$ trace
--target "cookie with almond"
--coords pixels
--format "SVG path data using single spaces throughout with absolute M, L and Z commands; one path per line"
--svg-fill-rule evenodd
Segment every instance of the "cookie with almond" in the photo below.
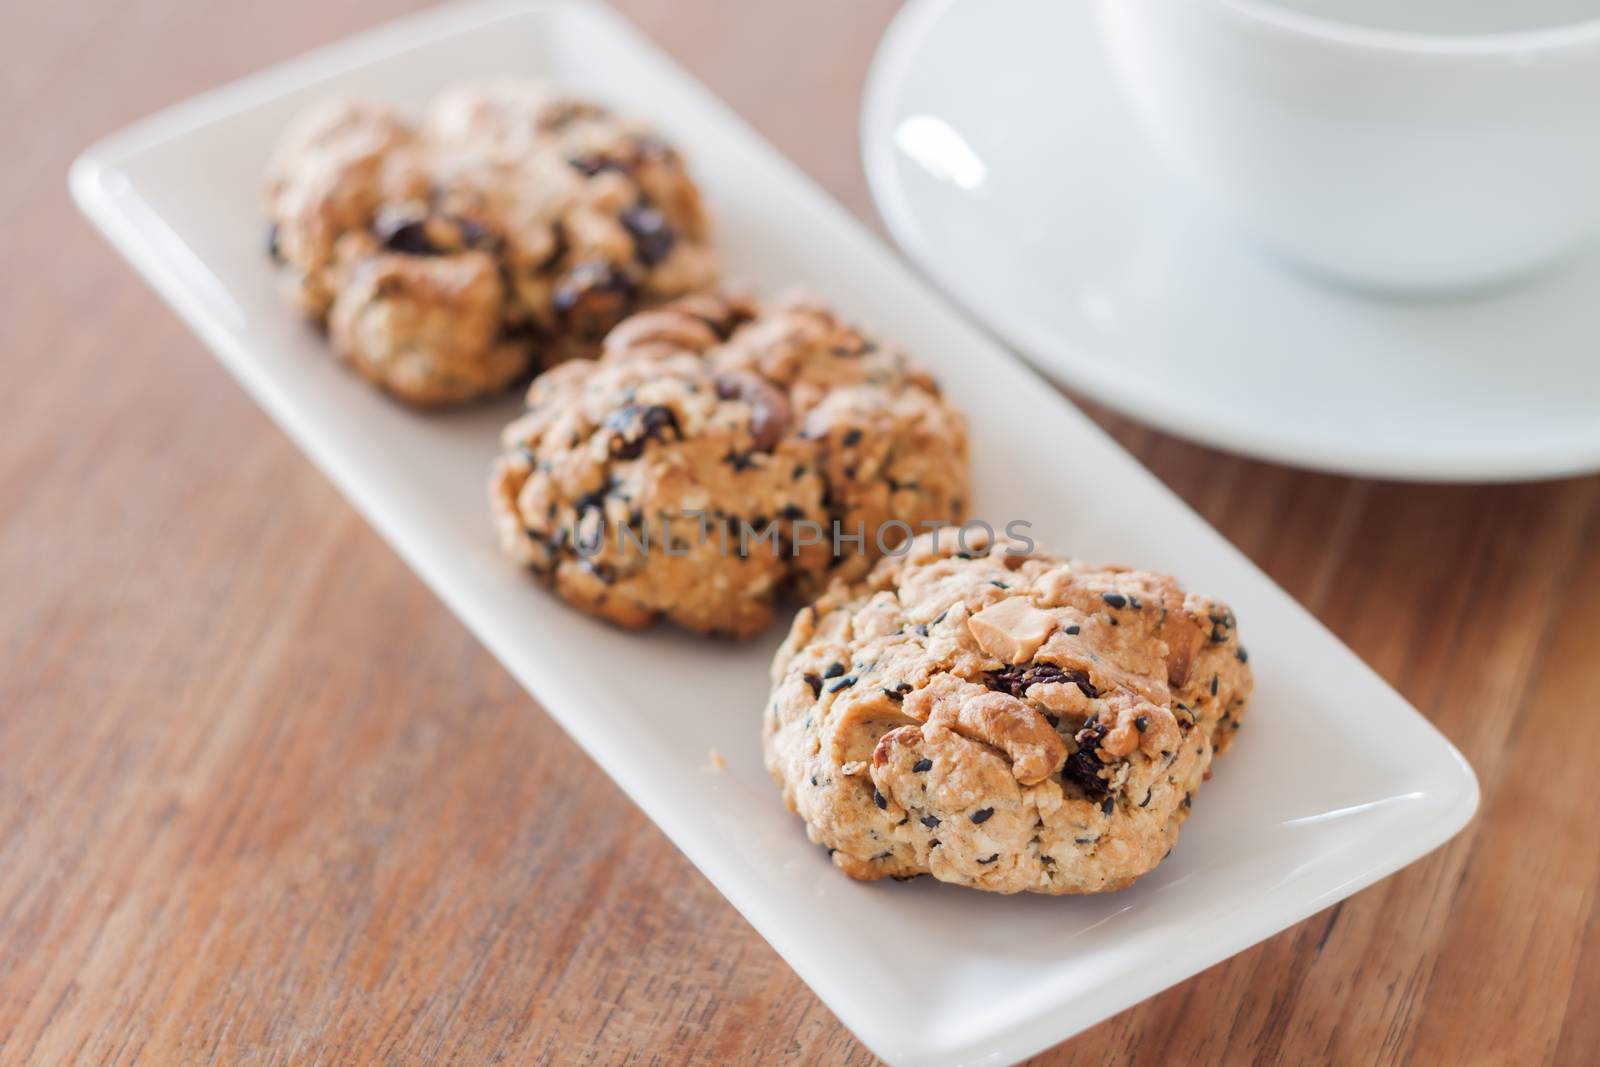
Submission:
M 861 582 L 836 582 L 817 602 L 799 613 L 772 666 L 772 693 L 762 721 L 766 762 L 790 807 L 843 871 L 858 880 L 921 875 L 993 892 L 1088 893 L 1122 889 L 1155 868 L 1169 854 L 1216 755 L 1230 743 L 1247 709 L 1253 681 L 1232 613 L 1216 600 L 1187 592 L 1166 575 L 1078 563 L 974 528 L 919 536 L 904 553 L 883 558 Z

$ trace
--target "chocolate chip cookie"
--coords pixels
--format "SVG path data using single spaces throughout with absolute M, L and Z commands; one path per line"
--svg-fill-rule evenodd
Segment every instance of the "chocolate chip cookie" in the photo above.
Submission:
M 534 369 L 596 352 L 604 333 L 631 312 L 713 284 L 719 270 L 698 192 L 677 152 L 651 131 L 595 105 L 531 83 L 508 81 L 451 90 L 434 101 L 422 123 L 414 125 L 389 106 L 369 102 L 325 101 L 300 116 L 285 132 L 275 155 L 269 184 L 270 250 L 298 307 L 329 329 L 334 348 L 362 374 L 404 400 L 424 407 L 452 404 L 501 391 Z
M 1122 889 L 1153 869 L 1170 851 L 1215 755 L 1228 746 L 1246 711 L 1253 681 L 1231 611 L 1213 599 L 1185 592 L 1169 577 L 1118 568 L 1085 566 L 970 527 L 918 537 L 904 554 L 883 558 L 860 583 L 837 583 L 798 616 L 772 667 L 773 690 L 763 718 L 766 761 L 787 802 L 840 869 L 858 879 L 928 875 L 992 892 L 1087 893 Z
M 490 490 L 505 551 L 550 582 L 570 603 L 625 627 L 641 627 L 662 616 L 693 631 L 747 637 L 768 626 L 777 596 L 790 589 L 810 597 L 833 576 L 858 577 L 884 549 L 900 544 L 923 524 L 960 521 L 967 502 L 968 450 L 964 420 L 943 398 L 933 380 L 900 351 L 871 341 L 816 301 L 794 296 L 763 309 L 745 298 L 699 294 L 626 319 L 607 337 L 599 360 L 566 363 L 544 373 L 529 387 L 527 413 L 506 429 Z

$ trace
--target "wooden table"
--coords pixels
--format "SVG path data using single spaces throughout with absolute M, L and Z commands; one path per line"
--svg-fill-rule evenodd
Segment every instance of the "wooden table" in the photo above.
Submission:
M 0 163 L 0 333 L 6 395 L 0 437 L 0 1056 L 2 1063 L 867 1063 L 872 1059 L 706 882 L 524 694 L 307 463 L 68 205 L 64 168 L 89 139 L 154 108 L 377 21 L 408 4 L 156 0 L 10 0 L 0 11 L 6 127 Z M 1310 475 L 1219 455 L 1107 417 L 1113 432 L 1391 681 L 1468 754 L 1485 787 L 1482 813 L 1450 846 L 1388 880 L 1038 1058 L 1047 1064 L 1594 1063 L 1600 1046 L 1600 810 L 1593 725 L 1600 678 L 1600 479 L 1497 488 L 1428 488 Z M 885 0 L 633 0 L 627 12 L 859 214 L 874 219 L 854 151 L 858 86 L 893 4 Z

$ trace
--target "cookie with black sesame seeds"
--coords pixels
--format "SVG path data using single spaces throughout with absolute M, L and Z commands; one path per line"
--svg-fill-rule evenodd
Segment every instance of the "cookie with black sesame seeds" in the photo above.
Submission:
M 629 318 L 610 333 L 598 361 L 563 364 L 537 378 L 529 389 L 527 413 L 506 429 L 491 484 L 491 498 L 504 549 L 580 608 L 628 628 L 665 617 L 690 630 L 747 638 L 768 626 L 776 599 L 791 588 L 808 593 L 834 574 L 863 574 L 880 549 L 904 540 L 905 532 L 889 523 L 958 522 L 967 492 L 967 442 L 964 422 L 923 372 L 895 349 L 872 344 L 815 301 L 794 296 L 762 307 L 739 297 L 699 294 Z M 861 541 L 833 543 L 834 521 L 860 526 Z M 840 449 L 853 449 L 850 475 L 838 470 Z
M 919 536 L 904 554 L 884 558 L 859 582 L 838 582 L 798 615 L 772 666 L 772 693 L 763 721 L 765 758 L 786 802 L 841 869 L 859 880 L 931 874 L 940 880 L 995 892 L 1090 893 L 1123 888 L 1156 867 L 1172 849 L 1198 788 L 1245 713 L 1253 683 L 1231 612 L 1213 599 L 1185 593 L 1167 576 L 1078 563 L 969 530 Z
M 700 196 L 678 153 L 644 126 L 536 83 L 504 81 L 450 90 L 436 100 L 419 126 L 385 105 L 356 101 L 327 101 L 307 110 L 288 127 L 274 155 L 268 189 L 269 249 L 297 305 L 316 322 L 328 324 L 337 354 L 408 403 L 437 407 L 500 392 L 533 369 L 597 352 L 600 338 L 628 313 L 713 284 L 719 270 Z

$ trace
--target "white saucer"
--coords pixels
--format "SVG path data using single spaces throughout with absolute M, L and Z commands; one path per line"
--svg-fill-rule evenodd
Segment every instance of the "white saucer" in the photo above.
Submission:
M 1333 288 L 1289 270 L 1212 221 L 1184 197 L 1145 147 L 1101 54 L 1097 26 L 1088 0 L 913 0 L 886 34 L 868 80 L 862 120 L 863 158 L 876 202 L 901 248 L 966 308 L 1053 377 L 1093 399 L 1174 434 L 1263 458 L 1348 473 L 1425 480 L 1491 481 L 1551 477 L 1600 469 L 1600 254 L 1590 254 L 1517 289 L 1450 302 L 1408 303 Z

